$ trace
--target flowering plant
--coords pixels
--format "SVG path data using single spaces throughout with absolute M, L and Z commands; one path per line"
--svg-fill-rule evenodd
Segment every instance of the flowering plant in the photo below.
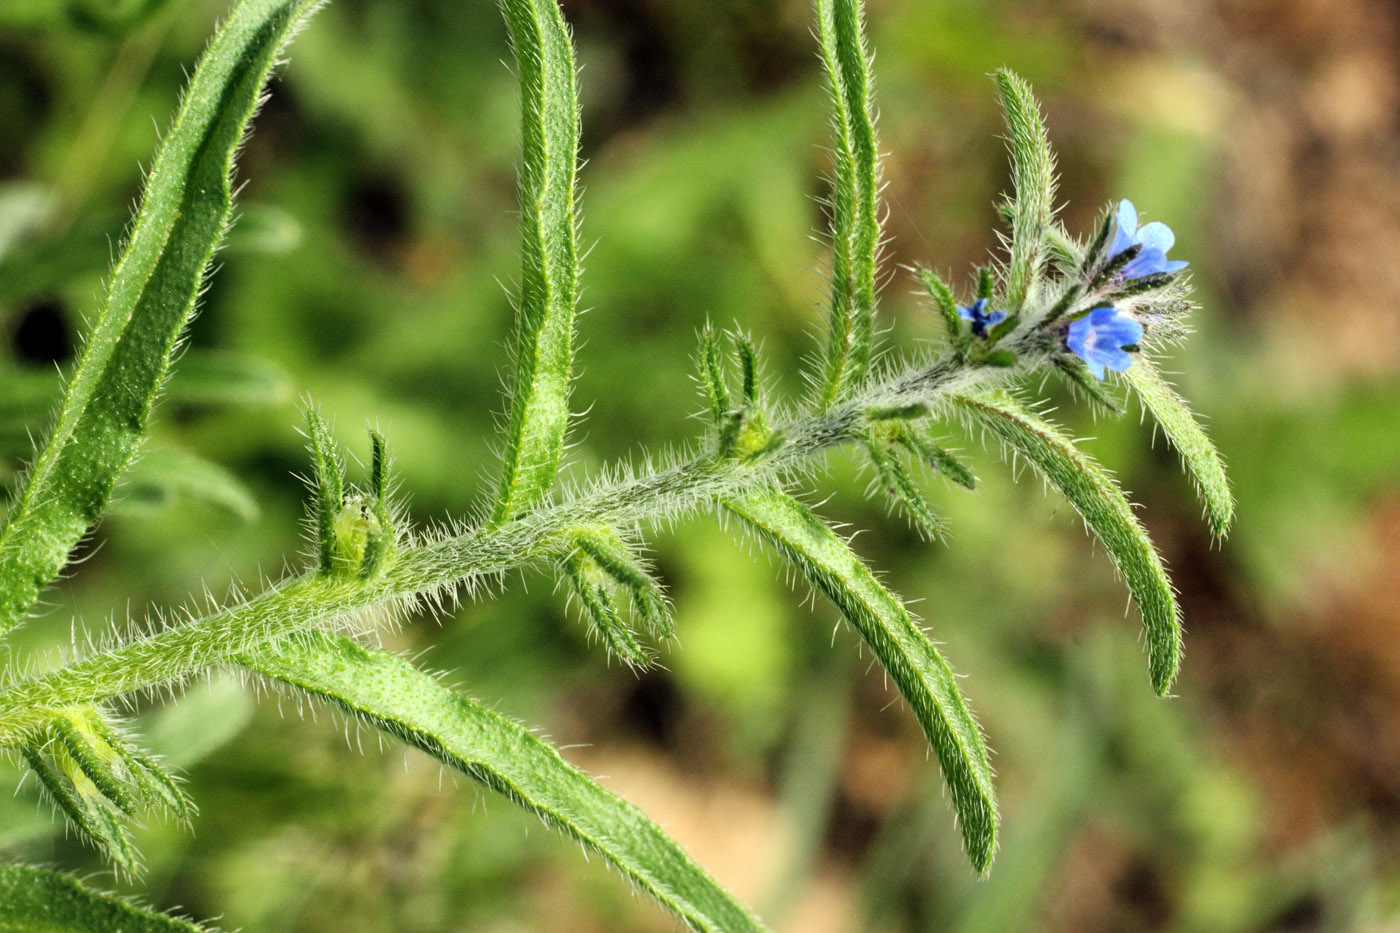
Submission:
M 1123 348 L 1136 345 L 1143 335 L 1143 326 L 1138 322 L 1112 306 L 1096 308 L 1071 323 L 1066 333 L 1066 345 L 1074 354 L 1083 359 L 1097 380 L 1103 381 L 1106 369 L 1122 373 L 1132 364 L 1132 356 Z
M 579 282 L 579 100 L 573 42 L 556 0 L 501 0 L 516 59 L 522 108 L 521 265 L 500 465 L 480 516 L 445 530 L 413 529 L 396 495 L 386 437 L 370 432 L 367 476 L 355 487 L 327 421 L 308 403 L 310 553 L 299 570 L 255 593 L 153 620 L 51 665 L 20 656 L 0 680 L 0 744 L 23 764 L 74 831 L 131 876 L 141 869 L 131 826 L 151 812 L 189 821 L 194 810 L 180 781 L 127 730 L 120 703 L 137 694 L 175 688 L 211 670 L 237 669 L 280 691 L 324 703 L 480 782 L 603 858 L 692 929 L 738 931 L 765 927 L 653 821 L 573 765 L 530 730 L 442 683 L 414 661 L 366 644 L 368 636 L 424 607 L 439 608 L 524 568 L 544 568 L 571 593 L 583 623 L 612 656 L 635 668 L 651 666 L 678 626 L 664 586 L 641 552 L 645 533 L 653 526 L 711 511 L 763 543 L 838 609 L 897 686 L 937 757 L 973 870 L 988 872 L 998 844 L 999 815 L 986 742 L 948 662 L 898 596 L 801 494 L 833 450 L 859 450 L 880 480 L 871 491 L 888 497 L 931 537 L 942 527 L 914 473 L 922 464 L 969 488 L 974 474 L 934 433 L 964 429 L 1034 466 L 1082 515 L 1124 578 L 1143 620 L 1151 688 L 1165 696 L 1179 670 L 1181 612 L 1158 552 L 1113 478 L 1023 396 L 1051 373 L 1107 409 L 1120 407 L 1099 382 L 1112 369 L 1159 422 L 1196 480 L 1216 536 L 1229 528 L 1233 505 L 1218 454 L 1150 357 L 1180 331 L 1191 305 L 1164 225 L 1138 226 L 1128 201 L 1086 243 L 1055 220 L 1053 162 L 1039 107 L 1024 80 L 1006 70 L 995 75 L 1013 156 L 1006 257 L 977 273 L 977 299 L 965 306 L 931 270 L 918 270 L 947 339 L 901 363 L 875 339 L 883 213 L 869 54 L 858 0 L 816 0 L 817 29 L 832 119 L 830 300 L 825 338 L 807 397 L 787 411 L 770 403 L 756 346 L 742 334 L 703 329 L 696 356 L 708 425 L 690 445 L 560 488 L 568 432 Z M 321 4 L 316 0 L 239 0 L 210 43 L 150 169 L 138 209 L 62 401 L 0 527 L 0 636 L 22 624 L 109 504 L 115 484 L 138 455 L 155 401 L 233 215 L 232 167 L 269 75 L 290 40 Z M 131 907 L 51 870 L 12 864 L 0 869 L 0 924 L 43 920 L 52 929 L 192 930 L 189 922 Z
M 1124 199 L 1120 203 L 1115 216 L 1116 230 L 1107 254 L 1110 260 L 1135 248 L 1137 252 L 1121 269 L 1120 273 L 1124 279 L 1135 279 L 1154 274 L 1171 274 L 1179 271 L 1189 264 L 1184 261 L 1168 261 L 1165 254 L 1174 245 L 1175 236 L 1168 226 L 1160 222 L 1151 222 L 1139 227 L 1137 211 L 1131 201 Z
M 970 322 L 973 335 L 979 337 L 985 337 L 988 328 L 1002 322 L 1007 316 L 1007 312 L 999 310 L 989 312 L 985 310 L 991 300 L 986 297 L 980 297 L 971 306 L 958 306 L 957 310 L 960 317 Z

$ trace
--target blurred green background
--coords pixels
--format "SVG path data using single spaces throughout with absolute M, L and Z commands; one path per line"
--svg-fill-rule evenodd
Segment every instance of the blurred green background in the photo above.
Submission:
M 937 773 L 915 723 L 828 605 L 804 603 L 771 560 L 699 517 L 656 532 L 653 555 L 676 600 L 680 642 L 644 677 L 608 665 L 543 573 L 508 580 L 505 594 L 382 637 L 567 748 L 566 755 L 642 806 L 780 930 L 1358 930 L 1400 925 L 1400 122 L 1400 10 L 1384 0 L 1219 0 L 1213 3 L 872 1 L 890 240 L 882 318 L 900 348 L 937 335 L 901 263 L 928 262 L 960 284 L 995 245 L 993 200 L 1008 182 L 989 70 L 1007 64 L 1038 88 L 1059 154 L 1066 225 L 1084 233 L 1103 204 L 1123 196 L 1174 228 L 1203 305 L 1196 332 L 1169 364 L 1228 458 L 1240 503 L 1237 530 L 1214 547 L 1176 460 L 1137 418 L 1096 422 L 1065 398 L 1059 413 L 1131 490 L 1179 585 L 1189 633 L 1176 699 L 1154 699 L 1124 590 L 1067 506 L 953 432 L 984 480 L 974 495 L 926 480 L 953 528 L 948 544 L 929 546 L 872 500 L 856 458 L 837 457 L 811 492 L 828 516 L 866 530 L 856 545 L 915 606 L 960 673 L 996 754 L 1005 826 L 999 861 L 985 882 L 967 869 Z M 241 215 L 123 500 L 15 646 L 42 658 L 124 622 L 302 564 L 300 396 L 317 400 L 362 460 L 366 423 L 386 432 L 415 522 L 473 515 L 488 487 L 516 257 L 516 99 L 503 26 L 490 2 L 336 0 L 298 40 L 242 158 Z M 821 317 L 824 102 L 807 4 L 794 0 L 566 0 L 583 68 L 586 268 L 572 477 L 701 431 L 689 357 L 704 320 L 754 331 L 778 396 L 794 396 Z M 98 874 L 98 882 L 247 931 L 670 930 L 675 924 L 604 868 L 503 801 L 321 711 L 219 678 L 190 686 L 181 703 L 140 702 L 142 734 L 185 769 L 200 812 L 193 837 L 159 823 L 140 832 L 150 869 L 142 884 Z M 222 1 L 3 0 L 0 24 L 0 472 L 13 476 L 43 420 L 100 285 L 157 138 Z M 2 855 L 99 873 L 101 862 L 55 828 L 30 781 L 0 813 Z

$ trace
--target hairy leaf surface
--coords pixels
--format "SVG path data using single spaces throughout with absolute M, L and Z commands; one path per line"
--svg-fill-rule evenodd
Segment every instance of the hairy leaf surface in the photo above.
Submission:
M 232 10 L 199 63 L 179 111 L 156 156 L 127 244 L 111 275 L 107 294 L 68 386 L 58 417 L 0 534 L 0 633 L 14 626 L 66 563 L 70 551 L 101 515 L 116 480 L 136 454 L 155 397 L 168 368 L 173 349 L 192 312 L 210 260 L 229 223 L 232 206 L 231 172 L 236 152 L 257 105 L 269 73 L 290 36 L 318 5 L 319 0 L 244 0 Z
M 1122 376 L 1128 382 L 1179 453 L 1184 464 L 1194 479 L 1199 493 L 1206 506 L 1206 512 L 1212 533 L 1219 537 L 1226 534 L 1233 519 L 1234 506 L 1233 497 L 1220 454 L 1203 429 L 1184 400 L 1178 395 L 1149 361 L 1140 355 Z
M 62 873 L 19 865 L 0 865 L 0 930 L 27 933 L 91 933 L 95 931 L 121 931 L 125 933 L 200 933 L 204 928 L 188 922 L 132 906 L 114 897 L 93 891 L 75 878 Z
M 767 928 L 687 856 L 680 846 L 635 807 L 603 787 L 564 760 L 554 748 L 523 727 L 479 703 L 456 694 L 408 662 L 385 652 L 367 649 L 346 638 L 318 632 L 296 637 L 243 656 L 239 661 L 251 669 L 329 701 L 360 720 L 388 732 L 511 799 L 553 827 L 594 850 L 693 929 L 707 931 L 759 931 Z
M 830 329 L 823 392 L 823 403 L 830 404 L 843 393 L 859 386 L 868 373 L 872 350 L 877 258 L 882 230 L 878 213 L 879 167 L 871 97 L 870 57 L 863 34 L 862 12 L 859 0 L 818 0 L 818 34 L 831 97 L 834 160 L 831 201 L 831 238 L 832 244 Z
M 504 461 L 493 516 L 497 525 L 536 505 L 553 483 L 562 454 L 568 422 L 568 400 L 578 273 L 576 250 L 576 183 L 579 119 L 575 62 L 568 27 L 555 0 L 502 0 L 514 50 L 522 103 L 522 162 L 519 181 L 522 218 L 522 267 L 514 342 L 515 371 Z
M 1005 393 L 990 393 L 973 398 L 959 397 L 954 400 L 975 426 L 985 428 L 1010 448 L 1022 455 L 1066 497 L 1101 541 L 1124 577 L 1143 618 L 1148 648 L 1150 677 L 1157 692 L 1165 696 L 1178 671 L 1181 651 L 1181 625 L 1178 605 L 1159 555 L 1119 486 L 1099 465 L 1079 449 L 1053 425 L 1037 416 Z
M 1006 306 L 1018 311 L 1028 299 L 1044 265 L 1054 215 L 1053 202 L 1055 190 L 1054 159 L 1038 104 L 1025 80 L 1005 69 L 999 69 L 995 76 L 1007 127 L 1015 190 L 1014 198 L 1008 205 L 1012 227 L 1010 254 L 1006 269 Z
M 966 852 L 979 873 L 989 870 L 996 846 L 998 818 L 990 767 L 982 734 L 956 683 L 952 669 L 910 615 L 900 600 L 877 580 L 871 571 L 841 538 L 805 505 L 783 492 L 771 489 L 750 493 L 725 503 L 727 508 L 740 517 L 834 603 L 870 647 L 910 705 L 938 757 L 959 818 Z

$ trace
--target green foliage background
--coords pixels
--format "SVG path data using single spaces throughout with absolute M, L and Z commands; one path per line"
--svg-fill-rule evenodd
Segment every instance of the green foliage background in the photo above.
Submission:
M 1214 551 L 1174 457 L 1133 420 L 1093 423 L 1081 409 L 1060 411 L 1133 491 L 1181 589 L 1189 635 L 1177 700 L 1153 698 L 1119 584 L 1065 506 L 970 450 L 984 480 L 975 494 L 937 489 L 953 540 L 934 547 L 863 499 L 856 457 L 832 461 L 828 513 L 866 529 L 857 546 L 911 600 L 960 673 L 995 749 L 1005 830 L 991 880 L 971 876 L 918 727 L 824 605 L 799 607 L 769 559 L 732 546 L 710 521 L 690 521 L 659 536 L 654 557 L 675 598 L 681 646 L 643 677 L 607 664 L 542 576 L 507 581 L 507 594 L 383 636 L 501 711 L 535 725 L 656 819 L 780 930 L 1359 928 L 1400 915 L 1400 616 L 1400 329 L 1394 108 L 1400 77 L 1383 44 L 1400 26 L 1389 7 L 1348 0 L 1324 17 L 1300 1 L 1172 13 L 1152 4 L 884 1 L 871 5 L 891 239 L 888 266 L 927 261 L 957 281 L 994 246 L 992 201 L 1008 184 L 990 70 L 1006 64 L 1035 84 L 1059 153 L 1068 226 L 1083 233 L 1104 202 L 1126 196 L 1175 229 L 1205 307 L 1174 368 L 1228 459 L 1241 507 L 1235 532 Z M 286 555 L 304 552 L 298 395 L 311 395 L 352 445 L 368 418 L 388 436 L 416 522 L 469 514 L 487 496 L 510 307 L 502 284 L 519 273 L 515 211 L 516 87 L 494 5 L 336 0 L 299 39 L 242 159 L 241 217 L 157 416 L 149 456 L 83 562 L 50 595 L 50 618 L 19 633 L 29 649 L 120 620 L 281 573 Z M 704 320 L 753 329 L 786 392 L 821 320 L 822 87 L 806 2 L 566 2 L 583 65 L 584 307 L 574 409 L 591 409 L 570 452 L 573 476 L 701 429 L 689 358 Z M 427 759 L 350 735 L 328 713 L 303 723 L 294 707 L 217 680 L 143 714 L 151 746 L 186 755 L 197 833 L 155 824 L 143 833 L 149 900 L 248 930 L 670 930 L 668 918 L 523 814 L 448 780 Z M 0 470 L 15 470 L 97 294 L 146 161 L 221 2 L 0 5 Z M 6 857 L 99 869 L 95 856 L 62 839 L 29 785 L 0 815 Z M 941 324 L 912 299 L 913 277 L 896 270 L 885 287 L 881 318 L 898 344 L 936 336 Z M 230 368 L 243 374 L 237 391 L 209 389 Z

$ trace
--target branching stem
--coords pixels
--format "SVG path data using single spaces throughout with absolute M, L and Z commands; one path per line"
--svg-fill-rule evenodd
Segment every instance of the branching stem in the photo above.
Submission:
M 180 623 L 89 656 L 54 671 L 12 684 L 0 694 L 0 747 L 15 747 L 56 711 L 174 683 L 209 669 L 233 663 L 238 655 L 258 645 L 359 613 L 390 613 L 443 589 L 546 560 L 568 547 L 578 525 L 630 526 L 638 522 L 681 517 L 738 494 L 768 486 L 810 469 L 830 450 L 865 438 L 868 411 L 922 403 L 932 407 L 947 395 L 998 385 L 1046 361 L 1033 336 L 1025 336 L 1016 348 L 1023 368 L 975 368 L 946 355 L 896 373 L 849 400 L 822 411 L 803 413 L 775 424 L 775 432 L 786 440 L 761 456 L 740 460 L 720 459 L 707 450 L 656 472 L 609 482 L 510 522 L 403 547 L 379 577 L 369 580 L 317 575 L 314 571 L 287 580 L 238 605 Z

